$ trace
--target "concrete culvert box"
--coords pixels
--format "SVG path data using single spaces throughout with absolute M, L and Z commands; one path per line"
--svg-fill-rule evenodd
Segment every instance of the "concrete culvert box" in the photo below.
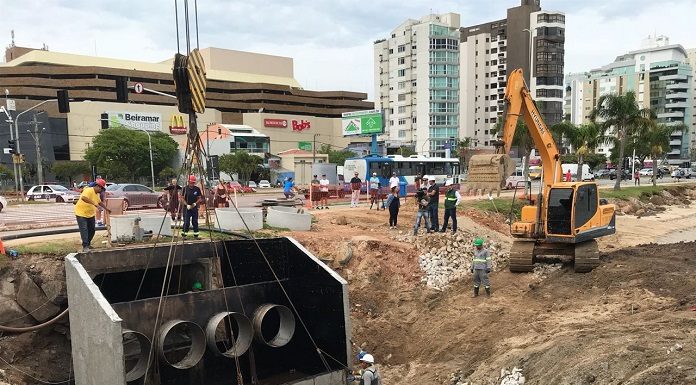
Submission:
M 154 247 L 133 247 L 74 254 L 66 256 L 66 266 L 75 384 L 229 385 L 250 384 L 254 380 L 267 385 L 294 384 L 320 384 L 337 385 L 346 383 L 344 367 L 350 365 L 349 320 L 347 283 L 292 238 L 193 242 L 178 245 L 170 251 L 170 244 Z M 151 358 L 143 366 L 142 356 Z M 316 349 L 326 353 L 321 358 Z M 237 381 L 238 370 L 243 381 Z M 160 298 L 163 287 L 165 295 Z
M 263 227 L 263 211 L 259 208 L 232 208 L 216 208 L 215 210 L 216 218 L 215 227 L 219 227 L 224 230 L 246 230 L 246 226 L 253 231 L 261 230 Z
M 305 210 L 301 208 L 279 207 L 268 207 L 266 221 L 269 226 L 280 228 L 286 228 L 291 230 L 306 231 L 311 230 L 312 215 L 303 211 Z

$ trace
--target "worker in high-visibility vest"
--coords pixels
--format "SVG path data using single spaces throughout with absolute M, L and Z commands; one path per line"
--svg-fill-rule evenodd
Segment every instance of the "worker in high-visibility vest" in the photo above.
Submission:
M 461 196 L 458 190 L 454 190 L 454 185 L 452 180 L 446 180 L 445 186 L 448 188 L 445 195 L 445 199 L 444 206 L 445 208 L 444 213 L 443 226 L 440 232 L 444 233 L 447 229 L 449 218 L 453 219 L 452 220 L 452 234 L 456 233 L 457 228 L 456 207 L 461 201 Z
M 480 285 L 483 284 L 488 298 L 491 295 L 490 284 L 488 275 L 491 270 L 491 258 L 489 250 L 483 247 L 484 243 L 483 238 L 475 238 L 474 243 L 475 249 L 473 255 L 473 259 L 471 267 L 471 271 L 473 274 L 473 282 L 474 288 L 473 297 L 478 297 Z

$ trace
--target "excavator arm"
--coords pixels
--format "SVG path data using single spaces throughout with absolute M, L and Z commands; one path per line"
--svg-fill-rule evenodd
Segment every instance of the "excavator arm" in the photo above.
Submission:
M 506 87 L 502 129 L 499 133 L 496 154 L 485 154 L 472 156 L 469 163 L 469 177 L 463 189 L 484 191 L 499 191 L 505 184 L 506 179 L 511 175 L 515 167 L 514 163 L 509 156 L 519 117 L 522 116 L 527 126 L 535 147 L 539 151 L 542 162 L 543 184 L 546 193 L 553 183 L 560 180 L 560 158 L 558 149 L 534 102 L 524 81 L 522 70 L 517 68 L 510 74 Z

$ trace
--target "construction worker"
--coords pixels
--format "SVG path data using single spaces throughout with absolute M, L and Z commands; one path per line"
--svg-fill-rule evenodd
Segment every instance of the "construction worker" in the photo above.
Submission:
M 429 183 L 427 192 L 429 196 L 429 203 L 428 208 L 431 226 L 431 230 L 435 232 L 439 231 L 438 221 L 439 213 L 438 215 L 439 201 L 439 186 L 434 182 L 436 182 L 434 177 L 429 177 L 428 181 Z
M 106 188 L 106 184 L 105 179 L 97 178 L 93 187 L 85 187 L 82 192 L 78 201 L 75 205 L 74 211 L 79 230 L 82 243 L 82 252 L 88 252 L 90 249 L 91 242 L 95 234 L 95 218 L 98 207 L 110 213 L 110 211 L 100 197 L 100 193 Z
M 374 364 L 374 358 L 370 353 L 363 355 L 360 359 L 360 366 L 362 370 L 362 373 L 360 381 L 360 385 L 380 385 L 381 379 L 378 371 Z
M 195 175 L 190 175 L 188 179 L 188 186 L 184 187 L 179 196 L 180 203 L 184 208 L 184 222 L 182 232 L 182 237 L 185 238 L 188 236 L 188 232 L 191 226 L 193 227 L 193 235 L 196 240 L 199 236 L 198 217 L 198 207 L 201 202 L 203 202 L 203 196 L 201 190 L 196 184 L 197 179 Z
M 413 231 L 414 236 L 418 235 L 418 230 L 420 226 L 421 220 L 423 217 L 425 220 L 425 224 L 426 232 L 431 233 L 429 212 L 428 209 L 429 197 L 427 193 L 427 186 L 425 183 L 420 190 L 415 193 L 417 209 L 417 215 L 416 220 Z
M 491 259 L 489 250 L 483 247 L 484 243 L 483 238 L 476 238 L 474 241 L 475 250 L 471 267 L 471 271 L 473 275 L 474 288 L 473 297 L 477 297 L 479 294 L 479 288 L 482 283 L 489 298 L 491 294 L 488 274 L 491 272 Z
M 445 195 L 444 222 L 441 231 L 443 234 L 446 231 L 448 223 L 449 218 L 453 219 L 452 220 L 452 233 L 454 234 L 457 229 L 456 206 L 458 206 L 461 201 L 461 196 L 458 190 L 455 190 L 452 180 L 447 180 L 445 185 L 448 189 Z

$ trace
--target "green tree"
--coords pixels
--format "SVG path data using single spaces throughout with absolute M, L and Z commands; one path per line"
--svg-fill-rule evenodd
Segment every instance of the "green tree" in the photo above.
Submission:
M 245 184 L 248 182 L 251 175 L 263 162 L 262 158 L 256 155 L 252 155 L 245 151 L 237 151 L 234 153 L 221 155 L 219 158 L 219 167 L 221 171 L 230 174 L 237 173 L 241 182 Z
M 165 167 L 159 172 L 158 176 L 160 180 L 161 181 L 163 181 L 166 185 L 172 179 L 176 178 L 177 176 L 177 172 L 172 168 L 168 166 L 166 167 Z
M 84 161 L 55 161 L 51 167 L 51 171 L 59 180 L 68 182 L 68 184 L 72 185 L 73 180 L 81 179 L 82 176 L 90 174 L 90 167 L 88 162 Z
M 529 172 L 529 160 L 531 156 L 531 153 L 534 148 L 534 142 L 525 123 L 521 118 L 517 120 L 515 131 L 511 145 L 516 146 L 524 153 L 523 175 L 526 178 Z M 495 127 L 491 131 L 491 135 L 498 135 L 503 128 L 504 120 L 501 115 L 499 116 Z
M 403 156 L 404 157 L 409 157 L 412 155 L 417 155 L 417 152 L 413 149 L 409 147 L 401 146 L 399 149 L 399 155 Z M 343 164 L 342 162 L 341 165 Z
M 343 166 L 346 159 L 351 158 L 357 155 L 352 151 L 347 149 L 337 150 L 332 149 L 331 145 L 323 144 L 318 148 L 317 152 L 323 154 L 329 154 L 329 163 L 335 164 L 339 166 Z
M 598 101 L 596 106 L 591 112 L 590 117 L 593 122 L 597 122 L 604 131 L 608 133 L 611 130 L 616 134 L 618 149 L 617 175 L 621 175 L 625 150 L 628 139 L 633 136 L 640 126 L 645 124 L 649 115 L 645 109 L 641 109 L 637 104 L 635 92 L 630 91 L 623 95 L 619 95 L 613 94 L 601 96 Z M 614 190 L 620 190 L 621 178 L 616 178 Z
M 0 182 L 5 182 L 9 181 L 14 180 L 14 174 L 12 170 L 6 167 L 2 164 L 0 164 Z M 0 186 L 1 188 L 1 183 Z
M 91 147 L 87 150 L 85 157 L 89 162 L 96 165 L 100 170 L 100 174 L 107 175 L 111 179 L 118 179 L 134 181 L 141 177 L 150 177 L 150 165 L 148 137 L 144 132 L 123 128 L 111 128 L 100 132 L 94 139 Z M 177 154 L 178 144 L 169 136 L 163 133 L 151 133 L 154 171 L 157 175 L 165 167 L 169 165 Z
M 582 166 L 584 165 L 586 157 L 595 152 L 597 146 L 606 141 L 600 127 L 593 122 L 590 122 L 576 127 L 572 130 L 566 132 L 567 137 L 577 157 L 577 168 L 578 178 L 580 181 L 582 174 Z
M 661 159 L 664 154 L 670 150 L 670 143 L 671 136 L 674 131 L 685 131 L 689 129 L 685 124 L 680 124 L 673 126 L 668 126 L 663 123 L 658 123 L 655 114 L 651 112 L 648 121 L 638 130 L 635 143 L 640 143 L 648 149 L 648 154 L 652 160 L 652 180 L 653 186 L 656 186 L 657 171 L 658 165 L 658 159 Z

